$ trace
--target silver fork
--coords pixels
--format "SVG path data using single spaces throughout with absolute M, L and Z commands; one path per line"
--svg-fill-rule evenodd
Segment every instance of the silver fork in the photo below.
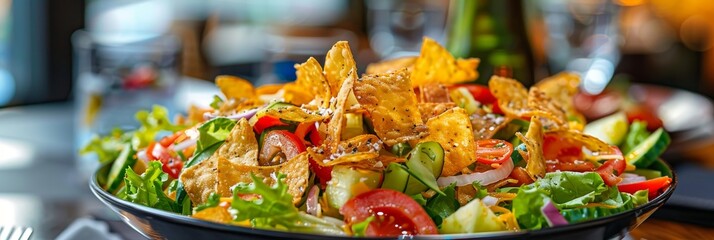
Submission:
M 28 240 L 32 234 L 34 230 L 30 227 L 25 227 L 9 226 L 11 227 L 5 226 L 0 226 L 0 240 Z

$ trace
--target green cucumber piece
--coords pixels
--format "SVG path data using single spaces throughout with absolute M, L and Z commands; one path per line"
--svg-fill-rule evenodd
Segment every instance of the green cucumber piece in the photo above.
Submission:
M 506 226 L 497 217 L 480 199 L 475 199 L 460 208 L 455 212 L 444 219 L 439 232 L 443 234 L 472 233 L 482 232 L 499 231 L 505 230 Z
M 114 193 L 121 185 L 124 181 L 124 177 L 125 173 L 127 167 L 133 167 L 137 160 L 136 156 L 136 152 L 130 144 L 126 144 L 122 150 L 117 158 L 112 165 L 107 178 L 107 184 L 103 187 L 109 192 Z
M 629 163 L 636 166 L 638 168 L 646 168 L 658 159 L 659 156 L 665 151 L 671 140 L 668 134 L 660 127 L 642 142 L 638 144 L 629 152 L 625 156 L 625 160 Z
M 495 133 L 493 137 L 494 139 L 509 140 L 515 137 L 515 133 L 518 132 L 524 132 L 528 129 L 530 122 L 520 119 L 513 119 L 505 126 Z
M 409 144 L 404 142 L 405 143 L 399 143 L 392 146 L 391 151 L 391 152 L 397 156 L 402 157 L 406 156 L 412 149 L 410 145 Z
M 623 141 L 628 131 L 628 122 L 627 117 L 624 112 L 619 112 L 594 121 L 587 124 L 584 129 L 584 133 L 595 137 L 609 144 L 614 145 L 620 145 Z
M 526 162 L 523 157 L 518 150 L 520 149 L 521 150 L 525 152 L 527 152 L 527 148 L 525 144 L 523 143 L 521 143 L 515 147 L 511 155 L 511 158 L 515 166 L 520 166 L 525 167 L 526 163 Z
M 458 87 L 450 91 L 449 95 L 451 99 L 457 106 L 462 108 L 466 110 L 467 114 L 472 114 L 477 111 L 481 104 L 475 100 L 473 96 L 466 88 L 462 87 Z
M 648 165 L 648 169 L 655 170 L 660 172 L 661 176 L 664 176 L 673 177 L 673 175 L 671 169 L 662 159 L 659 159 L 655 161 L 649 166 Z
M 409 158 L 406 163 L 406 171 L 411 175 L 407 183 L 407 187 L 404 192 L 408 195 L 418 194 L 424 191 L 428 188 L 433 190 L 440 194 L 445 195 L 439 188 L 436 182 L 436 178 L 440 176 L 443 167 L 444 155 L 443 149 L 438 142 L 426 142 L 415 145 L 414 151 L 410 152 Z
M 395 190 L 400 192 L 404 192 L 407 187 L 407 183 L 409 179 L 409 174 L 406 170 L 404 166 L 398 163 L 390 163 L 387 167 L 384 172 L 384 179 L 382 183 L 381 188 Z
M 333 167 L 332 173 L 332 179 L 329 181 L 325 191 L 326 196 L 329 206 L 336 209 L 340 209 L 348 200 L 361 193 L 366 189 L 376 189 L 379 185 L 383 173 L 369 170 L 357 169 L 347 166 L 338 165 Z
M 444 159 L 444 151 L 438 142 L 431 141 L 429 142 L 424 142 L 417 144 L 414 148 L 410 153 L 409 157 L 409 161 L 413 160 L 418 161 L 422 165 L 427 167 L 427 169 L 430 169 L 433 174 L 435 178 L 440 176 L 443 169 Z M 406 165 L 409 166 L 409 164 Z

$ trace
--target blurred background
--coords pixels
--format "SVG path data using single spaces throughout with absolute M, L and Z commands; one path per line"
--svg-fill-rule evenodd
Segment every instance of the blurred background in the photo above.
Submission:
M 114 126 L 131 128 L 134 124 L 133 112 L 157 104 L 166 105 L 173 114 L 181 112 L 192 104 L 207 105 L 216 90 L 212 86 L 214 77 L 222 74 L 239 75 L 258 84 L 287 82 L 296 79 L 293 66 L 312 56 L 323 62 L 327 50 L 338 40 L 348 40 L 361 73 L 370 62 L 418 54 L 423 35 L 441 42 L 456 56 L 481 58 L 479 82 L 485 83 L 492 74 L 512 76 L 527 85 L 561 71 L 576 71 L 583 77 L 582 89 L 592 118 L 618 110 L 619 101 L 606 86 L 618 83 L 634 86 L 627 94 L 650 108 L 676 137 L 670 156 L 710 166 L 714 114 L 710 100 L 714 95 L 714 2 L 698 0 L 545 0 L 527 1 L 439 0 L 431 1 L 409 0 L 214 0 L 208 1 L 186 0 L 63 0 L 0 0 L 0 184 L 0 226 L 26 225 L 35 227 L 34 239 L 53 239 L 78 217 L 102 218 L 104 209 L 87 191 L 86 180 L 96 165 L 76 155 L 76 151 L 92 134 L 106 133 Z M 109 221 L 113 229 L 122 229 L 122 223 Z M 121 237 L 132 239 L 139 236 L 120 232 Z

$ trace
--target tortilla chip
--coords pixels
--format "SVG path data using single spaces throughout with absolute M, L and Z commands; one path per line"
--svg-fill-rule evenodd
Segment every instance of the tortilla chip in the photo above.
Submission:
M 377 136 L 370 134 L 362 134 L 340 142 L 332 151 L 328 151 L 322 146 L 308 149 L 310 156 L 319 164 L 323 166 L 332 166 L 347 163 L 359 162 L 365 160 L 377 158 L 382 147 L 382 143 Z
M 452 108 L 456 107 L 456 103 L 419 103 L 418 106 L 419 111 L 421 115 L 423 121 L 427 121 L 432 118 L 437 116 Z
M 344 122 L 344 116 L 347 108 L 346 103 L 349 97 L 352 92 L 352 89 L 356 81 L 356 71 L 349 73 L 347 79 L 341 83 L 343 84 L 339 89 L 334 106 L 334 110 L 331 118 L 327 126 L 327 132 L 324 143 L 326 147 L 327 152 L 331 152 L 337 145 L 340 141 L 343 127 L 345 123 Z
M 232 196 L 232 186 L 241 183 L 248 183 L 252 182 L 251 173 L 263 179 L 265 183 L 270 185 L 274 184 L 276 173 L 286 174 L 285 182 L 288 187 L 288 191 L 293 197 L 293 204 L 299 203 L 305 190 L 307 189 L 310 172 L 309 167 L 309 161 L 307 153 L 302 153 L 287 161 L 279 165 L 271 166 L 249 166 L 236 164 L 223 158 L 218 158 L 217 169 L 217 179 L 218 183 L 216 187 L 216 192 L 222 196 Z
M 528 108 L 528 92 L 524 86 L 519 82 L 517 80 L 493 75 L 488 83 L 489 88 L 491 92 L 498 101 L 499 107 L 508 117 L 519 118 L 529 111 Z
M 413 69 L 414 64 L 418 58 L 415 56 L 411 56 L 409 57 L 402 57 L 369 64 L 366 70 L 366 74 L 388 73 L 406 68 L 410 73 Z
M 411 82 L 413 86 L 418 86 L 430 83 L 452 84 L 470 81 L 472 81 L 478 78 L 478 73 L 476 69 L 480 61 L 479 59 L 460 59 L 457 61 L 444 47 L 440 46 L 437 42 L 430 38 L 424 37 L 420 55 L 416 61 L 411 76 Z
M 284 89 L 283 97 L 285 101 L 292 104 L 299 105 L 307 104 L 313 100 L 313 96 L 312 96 L 302 87 L 293 82 L 285 84 Z
M 574 97 L 579 91 L 580 78 L 577 74 L 570 72 L 562 72 L 540 81 L 535 86 L 544 92 L 549 97 L 560 105 L 566 112 L 568 117 L 577 119 L 579 122 L 584 123 L 585 119 L 583 115 L 577 111 L 574 105 Z
M 567 117 L 565 112 L 559 104 L 551 99 L 543 92 L 536 87 L 532 87 L 529 92 L 528 101 L 528 106 L 531 111 L 527 115 L 534 116 L 540 116 L 544 127 L 549 131 L 560 129 L 566 129 L 569 127 Z
M 474 114 L 471 118 L 471 123 L 474 130 L 474 135 L 476 140 L 487 139 L 491 139 L 495 134 L 509 123 L 511 119 L 495 114 Z
M 359 103 L 363 108 L 367 109 L 368 117 L 371 121 L 375 132 L 385 144 L 390 146 L 399 143 L 417 139 L 423 136 L 427 133 L 426 127 L 423 123 L 417 104 L 416 96 L 409 81 L 409 76 L 405 69 L 396 72 L 383 74 L 366 75 L 354 84 L 354 93 Z
M 469 117 L 464 109 L 456 107 L 448 110 L 442 114 L 428 120 L 426 124 L 428 128 L 429 135 L 419 140 L 418 142 L 435 141 L 439 143 L 444 150 L 445 154 L 444 164 L 441 176 L 450 176 L 458 173 L 464 168 L 476 161 L 475 153 L 476 147 L 474 136 Z M 416 143 L 411 144 L 416 146 Z
M 246 99 L 244 98 L 240 99 L 230 98 L 223 103 L 218 110 L 218 116 L 227 116 L 235 114 L 243 111 L 252 109 L 260 107 L 264 104 L 261 100 L 257 99 Z
M 306 62 L 298 65 L 295 65 L 297 78 L 295 82 L 298 86 L 302 87 L 304 92 L 305 91 L 309 92 L 317 102 L 317 105 L 325 108 L 329 107 L 329 102 L 332 96 L 330 86 L 327 80 L 323 74 L 323 69 L 315 58 L 310 57 Z
M 227 224 L 232 223 L 233 219 L 227 208 L 219 206 L 207 208 L 193 214 L 191 217 L 208 221 Z
M 610 145 L 597 138 L 575 130 L 558 130 L 560 131 L 549 132 L 546 134 L 550 135 L 554 135 L 562 138 L 576 141 L 582 144 L 586 148 L 594 153 L 607 154 L 612 154 L 612 150 Z
M 252 128 L 246 119 L 243 118 L 238 121 L 229 134 L 225 141 L 210 158 L 224 158 L 236 164 L 252 166 L 258 166 L 258 144 Z
M 213 158 L 209 158 L 195 165 L 183 170 L 180 176 L 180 179 L 188 196 L 193 203 L 197 205 L 205 202 L 213 191 L 214 193 L 218 183 L 216 179 L 217 173 L 217 159 Z
M 239 99 L 243 98 L 252 99 L 256 98 L 257 96 L 252 84 L 248 81 L 239 77 L 234 76 L 222 75 L 218 75 L 215 80 L 215 84 L 220 88 L 221 92 L 225 95 L 227 99 Z
M 350 48 L 348 42 L 344 41 L 339 41 L 330 49 L 326 55 L 324 70 L 324 74 L 329 84 L 331 95 L 335 97 L 338 93 L 345 80 L 349 76 L 350 72 L 357 73 L 356 65 Z
M 529 128 L 525 136 L 518 131 L 516 135 L 526 146 L 527 152 L 527 156 L 524 156 L 527 162 L 525 170 L 530 176 L 533 179 L 539 178 L 544 176 L 546 172 L 546 163 L 543 154 L 543 129 L 539 117 L 533 116 L 531 119 Z
M 436 83 L 428 83 L 418 87 L 419 95 L 419 102 L 446 103 L 452 102 L 448 88 L 442 84 Z
M 257 117 L 261 117 L 266 115 L 275 117 L 283 120 L 297 122 L 310 122 L 321 121 L 327 118 L 316 112 L 311 111 L 297 106 L 290 105 L 288 106 L 284 106 L 274 107 L 267 109 L 262 110 L 256 114 Z
M 259 95 L 265 95 L 274 94 L 281 90 L 286 85 L 284 84 L 267 84 L 259 86 L 255 89 L 256 94 Z

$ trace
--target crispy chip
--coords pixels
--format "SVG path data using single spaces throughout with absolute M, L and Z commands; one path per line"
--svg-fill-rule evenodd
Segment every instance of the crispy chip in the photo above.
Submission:
M 224 158 L 236 164 L 252 166 L 258 166 L 258 144 L 252 128 L 246 119 L 242 118 L 232 129 L 225 141 L 215 152 L 210 158 Z
M 515 135 L 526 145 L 527 155 L 525 158 L 527 160 L 526 171 L 534 181 L 538 177 L 543 177 L 546 172 L 546 163 L 543 154 L 543 134 L 541 120 L 534 116 L 531 119 L 529 129 L 524 137 L 519 131 Z
M 283 98 L 284 96 L 285 101 L 296 105 L 300 105 L 307 104 L 313 100 L 312 96 L 302 87 L 293 82 L 285 84 L 284 88 Z
M 329 151 L 322 146 L 308 149 L 310 156 L 319 164 L 323 166 L 331 166 L 348 163 L 353 163 L 377 158 L 382 147 L 382 143 L 377 136 L 370 134 L 363 134 L 340 142 L 337 147 Z
M 487 114 L 476 114 L 472 115 L 471 119 L 471 123 L 474 130 L 474 135 L 476 140 L 486 139 L 490 139 L 500 130 L 507 125 L 511 121 L 506 117 L 495 114 Z
M 288 187 L 288 191 L 293 197 L 293 204 L 299 203 L 305 190 L 307 189 L 310 172 L 309 167 L 309 161 L 307 153 L 302 153 L 287 161 L 279 165 L 271 166 L 249 166 L 236 164 L 223 158 L 218 158 L 217 169 L 217 179 L 218 183 L 216 187 L 216 192 L 223 196 L 232 196 L 231 187 L 239 183 L 248 183 L 252 182 L 251 173 L 263 179 L 267 184 L 272 185 L 275 180 L 274 178 L 276 173 L 286 174 L 285 183 Z
M 437 116 L 452 108 L 456 107 L 456 103 L 418 103 L 418 108 L 420 113 L 423 120 L 423 121 L 427 121 L 432 118 Z
M 183 184 L 185 190 L 191 201 L 195 204 L 200 204 L 206 201 L 211 193 L 214 192 L 218 183 L 216 179 L 217 173 L 217 159 L 210 158 L 183 170 L 180 176 L 180 179 Z
M 574 104 L 574 97 L 579 91 L 580 78 L 577 74 L 569 72 L 562 72 L 540 81 L 534 86 L 541 90 L 554 101 L 558 103 L 566 112 L 569 117 L 577 119 L 582 123 L 586 122 L 584 116 L 575 109 Z
M 366 70 L 366 74 L 388 73 L 406 68 L 410 73 L 413 69 L 414 63 L 416 62 L 417 56 L 411 56 L 409 57 L 402 57 L 369 64 Z
M 419 142 L 434 141 L 439 143 L 444 150 L 445 154 L 444 164 L 441 176 L 450 176 L 458 173 L 464 168 L 476 161 L 475 153 L 476 147 L 472 129 L 469 117 L 464 109 L 460 108 L 452 108 L 440 115 L 428 120 L 426 124 L 428 128 L 429 135 L 417 141 Z M 415 141 L 412 145 L 416 145 Z
M 344 41 L 339 41 L 327 52 L 324 69 L 324 74 L 330 87 L 332 96 L 336 96 L 344 82 L 352 71 L 356 76 L 356 65 L 350 48 L 348 42 Z
M 426 127 L 423 123 L 417 104 L 416 96 L 409 81 L 409 76 L 405 69 L 391 73 L 371 75 L 366 75 L 354 84 L 354 93 L 360 105 L 369 111 L 368 117 L 371 121 L 375 131 L 382 141 L 390 146 L 398 143 L 417 139 L 423 136 L 427 133 Z
M 524 86 L 519 82 L 513 79 L 493 75 L 488 83 L 489 88 L 491 92 L 498 100 L 498 104 L 501 110 L 509 117 L 519 118 L 528 112 L 528 92 Z
M 352 89 L 356 81 L 356 72 L 350 72 L 346 80 L 342 82 L 342 85 L 339 89 L 334 106 L 334 110 L 331 118 L 327 126 L 327 132 L 324 143 L 326 145 L 328 152 L 332 151 L 337 145 L 340 142 L 344 121 L 343 121 L 346 109 L 346 103 L 349 97 L 352 92 Z
M 418 87 L 419 93 L 419 102 L 446 103 L 452 102 L 450 96 L 449 90 L 443 84 L 435 83 L 428 83 Z
M 257 99 L 236 99 L 232 98 L 227 100 L 222 104 L 218 110 L 218 116 L 227 116 L 235 114 L 243 111 L 260 107 L 264 104 L 261 100 Z
M 233 218 L 226 207 L 217 206 L 215 207 L 210 207 L 198 212 L 194 213 L 191 217 L 200 219 L 213 222 L 228 224 L 232 222 Z
M 550 131 L 560 129 L 568 129 L 568 123 L 566 113 L 558 103 L 553 101 L 543 92 L 536 87 L 532 87 L 529 92 L 528 101 L 528 106 L 531 110 L 528 115 L 533 116 L 540 116 L 542 121 L 544 122 L 544 127 Z
M 419 57 L 416 61 L 411 76 L 411 82 L 413 86 L 417 86 L 429 83 L 453 84 L 475 80 L 478 76 L 476 69 L 479 63 L 480 59 L 461 59 L 457 60 L 444 48 L 431 38 L 424 37 L 423 43 Z
M 325 119 L 325 117 L 316 112 L 311 111 L 297 106 L 289 105 L 284 105 L 270 108 L 262 110 L 256 114 L 257 117 L 261 117 L 266 115 L 271 116 L 282 119 L 287 121 L 300 122 L 310 122 L 321 121 Z
M 274 94 L 281 90 L 286 85 L 284 84 L 266 84 L 264 85 L 258 86 L 255 91 L 257 95 L 265 95 Z
M 252 84 L 248 81 L 239 77 L 234 76 L 222 75 L 218 75 L 215 80 L 215 84 L 220 88 L 221 92 L 225 95 L 227 99 L 239 99 L 243 98 L 252 99 L 256 98 L 257 96 Z
M 595 153 L 606 154 L 612 154 L 612 150 L 610 145 L 597 138 L 583 133 L 575 130 L 561 130 L 547 133 L 548 135 L 552 135 L 557 136 L 564 139 L 574 140 L 582 144 L 586 148 L 591 151 Z
M 323 69 L 315 58 L 310 57 L 306 62 L 298 65 L 295 65 L 297 78 L 295 82 L 298 86 L 302 87 L 304 92 L 305 91 L 309 92 L 317 102 L 317 105 L 325 108 L 329 107 L 329 102 L 332 96 L 330 86 L 327 80 L 323 74 Z

